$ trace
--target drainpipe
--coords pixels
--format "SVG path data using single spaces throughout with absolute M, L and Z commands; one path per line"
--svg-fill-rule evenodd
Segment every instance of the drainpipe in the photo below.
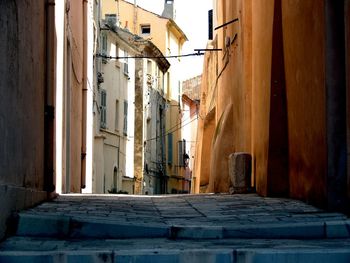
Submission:
M 85 188 L 86 184 L 86 134 L 87 130 L 86 126 L 87 120 L 87 54 L 87 36 L 88 30 L 87 32 L 88 8 L 88 0 L 83 0 L 83 79 L 82 102 L 82 126 L 81 159 L 81 189 Z
M 54 153 L 55 147 L 54 132 L 55 98 L 55 52 L 56 48 L 55 43 L 55 0 L 48 0 L 45 2 L 46 14 L 45 36 L 46 46 L 46 60 L 45 85 L 46 83 L 45 92 L 45 107 L 44 111 L 45 117 L 44 126 L 45 124 L 44 139 L 45 146 L 44 173 L 45 171 L 44 180 L 44 189 L 49 194 L 55 191 L 55 187 L 54 183 L 55 179 L 54 170 Z

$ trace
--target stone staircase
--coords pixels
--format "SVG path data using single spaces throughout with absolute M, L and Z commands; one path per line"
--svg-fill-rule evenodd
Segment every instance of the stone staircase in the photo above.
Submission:
M 154 197 L 120 196 L 97 196 L 75 195 L 61 196 L 51 202 L 45 203 L 35 208 L 20 213 L 16 222 L 16 234 L 0 244 L 0 262 L 121 262 L 130 263 L 159 262 L 228 262 L 232 263 L 255 262 L 350 262 L 350 220 L 343 214 L 326 212 L 298 201 L 285 199 L 265 198 L 252 194 L 247 195 L 189 195 Z

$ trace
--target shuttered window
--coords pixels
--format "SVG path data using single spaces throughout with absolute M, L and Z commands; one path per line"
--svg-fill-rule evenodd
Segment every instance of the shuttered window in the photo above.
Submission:
M 172 165 L 173 163 L 173 134 L 168 134 L 168 159 L 167 161 L 169 165 Z
M 185 166 L 185 162 L 184 158 L 186 150 L 186 141 L 184 140 L 182 141 L 178 141 L 178 166 L 183 167 Z
M 124 61 L 124 74 L 127 75 L 129 74 L 128 61 L 128 52 L 126 51 L 124 51 L 124 58 L 125 56 Z
M 128 102 L 126 101 L 124 101 L 124 118 L 123 133 L 126 137 L 127 136 L 128 122 L 127 123 L 128 115 Z
M 107 126 L 106 111 L 107 107 L 106 102 L 106 95 L 107 95 L 105 90 L 101 90 L 101 105 L 100 103 L 101 113 L 100 124 L 101 128 L 106 128 Z
M 119 102 L 120 101 L 116 100 L 115 116 L 115 130 L 118 131 L 119 129 Z

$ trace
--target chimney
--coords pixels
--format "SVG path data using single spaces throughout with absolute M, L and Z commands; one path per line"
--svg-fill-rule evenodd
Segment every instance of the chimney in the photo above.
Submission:
M 175 15 L 175 13 L 174 0 L 163 0 L 165 1 L 164 5 L 164 9 L 162 15 L 162 16 L 167 18 L 172 19 L 174 20 L 175 18 L 176 13 Z
M 108 24 L 111 28 L 115 28 L 113 27 L 118 26 L 118 22 L 117 15 L 115 14 L 106 14 L 105 16 L 106 24 Z

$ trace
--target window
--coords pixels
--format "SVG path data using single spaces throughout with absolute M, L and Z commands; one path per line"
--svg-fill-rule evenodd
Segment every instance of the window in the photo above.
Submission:
M 120 101 L 116 100 L 115 116 L 115 130 L 118 131 L 119 131 L 119 102 Z
M 184 140 L 182 141 L 178 141 L 178 165 L 181 167 L 185 167 L 185 161 L 184 157 L 186 152 L 186 141 Z
M 167 161 L 169 165 L 172 165 L 173 163 L 173 134 L 169 133 L 171 134 L 168 134 L 168 159 Z
M 149 25 L 141 25 L 141 34 L 144 35 L 150 35 L 151 31 L 151 26 Z
M 100 124 L 101 128 L 105 128 L 107 127 L 106 118 L 106 107 L 107 109 L 106 100 L 106 95 L 107 95 L 105 90 L 101 90 L 101 104 L 100 109 L 101 107 L 101 113 Z
M 118 43 L 115 43 L 115 57 L 119 57 L 119 47 Z M 116 67 L 120 67 L 120 63 L 119 59 L 116 59 L 115 62 Z
M 118 43 L 115 43 L 115 56 L 118 57 L 119 57 L 119 47 Z
M 147 60 L 147 74 L 152 75 L 152 61 L 151 60 Z
M 101 43 L 102 41 L 101 48 L 102 48 L 101 52 L 103 55 L 107 55 L 107 51 L 108 47 L 107 44 L 108 46 L 107 41 L 107 36 L 106 34 L 102 34 L 102 36 Z
M 126 51 L 124 51 L 124 58 L 125 56 L 124 63 L 124 74 L 127 75 L 128 75 L 129 71 L 128 70 L 128 52 Z
M 126 101 L 124 101 L 124 118 L 123 129 L 123 133 L 126 137 L 127 135 L 127 130 L 128 122 L 127 124 L 128 114 L 128 102 Z
M 102 34 L 101 45 L 101 55 L 103 56 L 107 56 L 108 49 L 107 36 L 106 34 Z M 105 63 L 107 63 L 107 58 L 102 58 L 102 62 Z

